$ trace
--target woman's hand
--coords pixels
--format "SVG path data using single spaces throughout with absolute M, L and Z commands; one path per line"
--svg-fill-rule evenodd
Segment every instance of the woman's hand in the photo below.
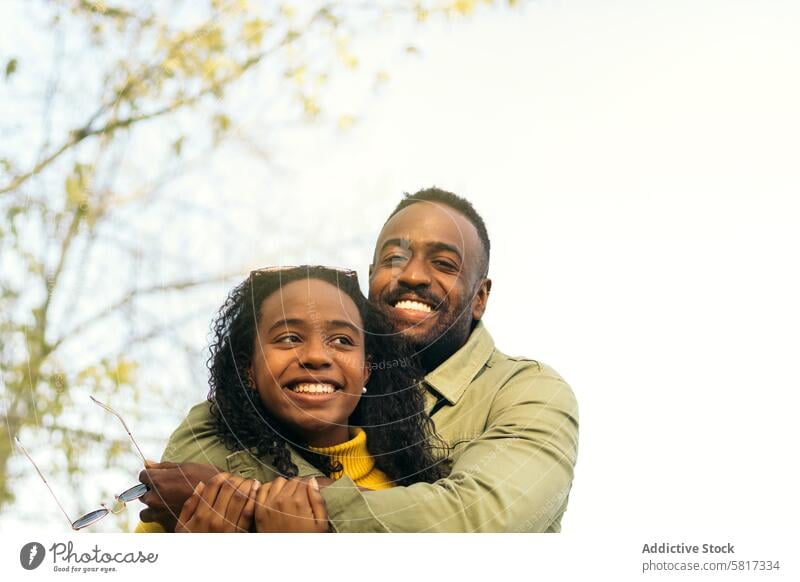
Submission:
M 175 529 L 175 533 L 189 533 L 206 532 L 223 533 L 246 532 L 250 529 L 254 513 L 256 494 L 261 484 L 257 481 L 249 480 L 226 473 L 219 473 L 206 484 L 202 482 L 196 486 L 194 492 L 185 502 Z
M 256 495 L 255 514 L 256 532 L 287 532 L 320 533 L 329 531 L 328 518 L 325 503 L 319 491 L 319 485 L 314 477 L 309 480 L 293 479 L 289 480 L 279 477 L 270 482 L 262 484 Z

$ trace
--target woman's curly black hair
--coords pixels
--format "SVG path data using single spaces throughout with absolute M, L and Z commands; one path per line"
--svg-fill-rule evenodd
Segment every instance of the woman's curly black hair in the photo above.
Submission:
M 297 443 L 263 405 L 257 391 L 252 389 L 248 374 L 252 361 L 261 306 L 266 298 L 290 282 L 302 279 L 319 279 L 335 285 L 353 300 L 361 315 L 365 332 L 365 353 L 371 368 L 367 394 L 361 397 L 348 423 L 358 426 L 365 430 L 369 450 L 377 466 L 397 485 L 407 485 L 417 482 L 432 482 L 446 475 L 446 445 L 435 433 L 431 419 L 424 413 L 424 397 L 419 385 L 423 373 L 411 347 L 393 330 L 385 315 L 369 303 L 360 290 L 355 273 L 318 266 L 303 266 L 283 269 L 256 271 L 231 291 L 212 325 L 212 338 L 208 363 L 210 374 L 210 389 L 208 397 L 218 433 L 229 450 L 251 450 L 257 457 L 269 459 L 279 473 L 288 478 L 297 476 L 298 469 L 291 459 L 289 443 L 293 444 L 296 452 L 326 475 L 342 470 L 328 456 L 311 451 L 304 443 Z

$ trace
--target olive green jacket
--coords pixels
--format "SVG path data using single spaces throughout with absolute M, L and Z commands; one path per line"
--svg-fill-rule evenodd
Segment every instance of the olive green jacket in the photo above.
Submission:
M 510 357 L 497 350 L 487 329 L 479 322 L 464 346 L 425 378 L 427 410 L 434 421 L 437 433 L 450 445 L 451 474 L 432 484 L 424 483 L 378 491 L 360 491 L 349 477 L 343 477 L 322 491 L 332 526 L 338 532 L 558 532 L 569 497 L 577 455 L 578 433 L 578 410 L 573 391 L 552 368 L 530 359 Z M 246 477 L 267 481 L 278 475 L 272 466 L 245 451 L 229 452 L 215 433 L 207 401 L 195 406 L 170 439 L 162 460 L 178 462 L 205 462 Z M 293 458 L 301 476 L 320 475 L 319 471 L 293 452 Z

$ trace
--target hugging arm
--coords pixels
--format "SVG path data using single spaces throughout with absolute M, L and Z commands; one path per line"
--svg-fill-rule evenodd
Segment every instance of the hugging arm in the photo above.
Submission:
M 577 405 L 570 387 L 557 376 L 520 374 L 510 379 L 492 402 L 486 430 L 467 445 L 455 461 L 450 475 L 431 484 L 421 483 L 374 492 L 359 492 L 348 478 L 344 478 L 323 490 L 332 527 L 339 532 L 464 532 L 557 531 L 571 486 L 577 453 Z

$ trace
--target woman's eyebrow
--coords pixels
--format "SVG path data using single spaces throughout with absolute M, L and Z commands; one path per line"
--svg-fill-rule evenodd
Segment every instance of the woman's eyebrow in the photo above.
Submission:
M 307 324 L 305 320 L 298 318 L 286 318 L 277 321 L 271 326 L 269 328 L 266 332 L 270 333 L 274 330 L 279 327 L 300 326 Z
M 325 323 L 330 327 L 344 327 L 348 328 L 357 334 L 361 331 L 359 327 L 348 321 L 344 320 L 329 320 Z

